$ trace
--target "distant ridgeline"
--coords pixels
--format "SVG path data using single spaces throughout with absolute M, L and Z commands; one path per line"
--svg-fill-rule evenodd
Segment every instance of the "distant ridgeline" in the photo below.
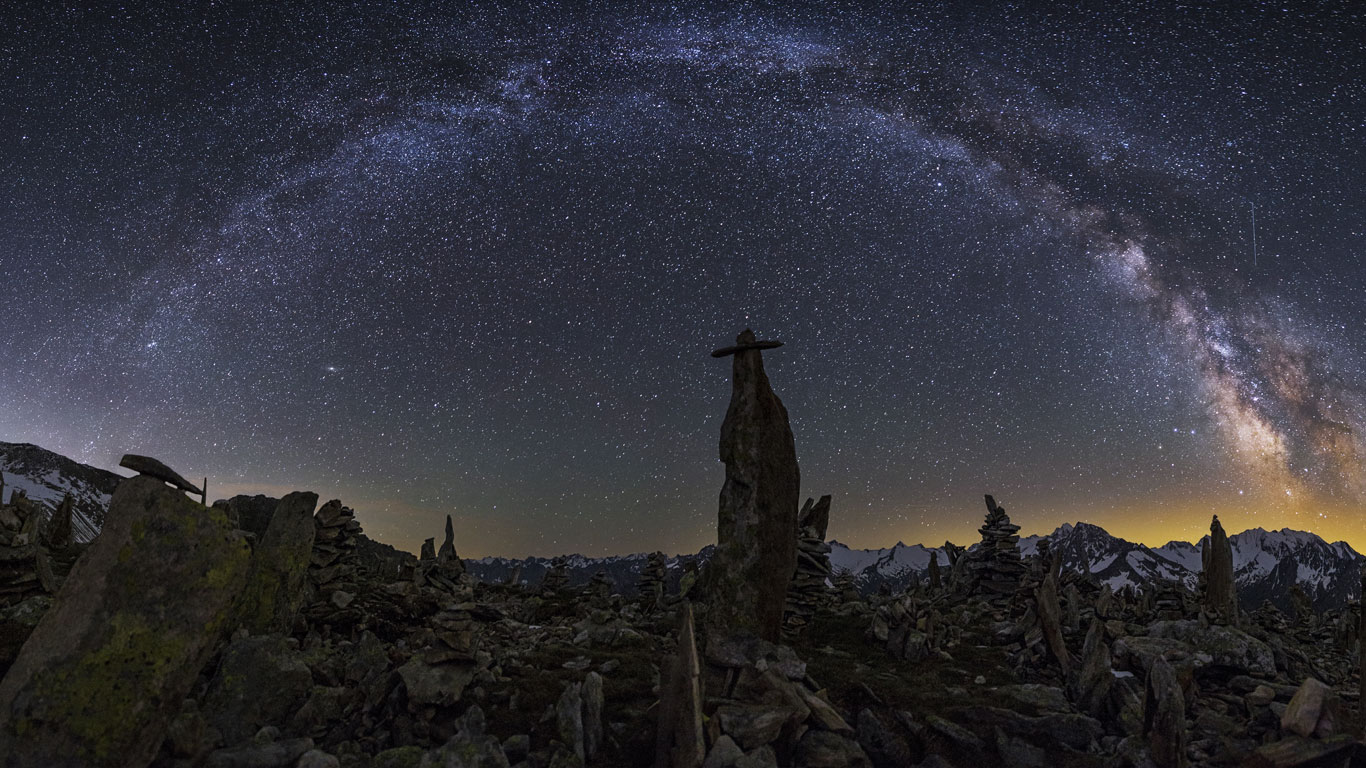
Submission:
M 87 465 L 32 444 L 0 442 L 0 476 L 4 489 L 2 501 L 8 501 L 13 492 L 20 491 L 46 515 L 51 513 L 69 492 L 72 498 L 72 534 L 76 542 L 89 542 L 100 529 L 113 492 L 123 477 L 112 472 Z
M 1359 574 L 1365 559 L 1344 542 L 1328 543 L 1315 534 L 1290 530 L 1272 531 L 1253 529 L 1230 536 L 1239 602 L 1250 611 L 1268 600 L 1283 611 L 1293 610 L 1291 587 L 1297 585 L 1319 611 L 1344 607 L 1360 590 Z M 1177 581 L 1194 590 L 1200 577 L 1200 543 L 1172 542 L 1155 548 L 1114 537 L 1096 525 L 1064 524 L 1048 536 L 1053 552 L 1061 552 L 1063 569 L 1088 574 L 1117 591 L 1127 586 L 1142 591 L 1145 585 L 1161 581 Z M 123 478 L 111 472 L 86 465 L 31 444 L 0 442 L 0 468 L 5 482 L 5 500 L 17 488 L 49 514 L 69 491 L 73 498 L 73 539 L 88 542 L 99 529 L 113 490 Z M 860 593 L 869 594 L 885 588 L 898 593 L 916 579 L 927 579 L 931 552 L 937 553 L 942 567 L 950 562 L 945 548 L 901 544 L 885 549 L 859 550 L 831 541 L 830 562 L 836 574 L 848 571 Z M 600 569 L 620 589 L 636 584 L 648 559 L 647 553 L 595 558 L 573 555 L 565 559 L 565 571 L 571 586 L 586 585 Z M 488 583 L 503 583 L 516 573 L 521 584 L 538 585 L 551 566 L 551 558 L 486 558 L 465 561 L 472 575 Z M 666 583 L 675 591 L 687 564 L 707 561 L 713 549 L 709 546 L 700 552 L 667 558 Z M 406 554 L 366 537 L 361 544 L 370 559 L 398 563 Z M 1022 556 L 1033 556 L 1043 535 L 1021 537 L 1019 546 Z

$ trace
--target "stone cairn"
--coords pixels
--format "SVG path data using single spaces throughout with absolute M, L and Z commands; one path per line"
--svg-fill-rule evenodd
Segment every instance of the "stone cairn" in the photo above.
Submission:
M 852 603 L 862 600 L 857 588 L 854 573 L 848 569 L 842 569 L 835 573 L 834 582 L 834 591 L 839 601 L 843 603 Z
M 1237 611 L 1231 545 L 1216 515 L 1212 519 L 1209 537 L 1202 544 L 1202 571 L 1204 586 L 1204 597 L 1203 606 L 1212 621 L 1219 623 L 1237 623 Z
M 642 569 L 637 585 L 639 596 L 639 603 L 642 610 L 647 612 L 655 610 L 660 606 L 665 592 L 666 558 L 662 552 L 656 551 L 648 555 L 646 563 Z
M 320 600 L 310 606 L 309 619 L 323 618 L 319 611 L 330 612 L 332 608 L 343 609 L 351 602 L 360 570 L 359 561 L 356 553 L 357 539 L 362 529 L 352 510 L 337 500 L 331 500 L 318 509 L 314 516 L 315 536 L 310 560 L 309 580 Z
M 714 351 L 713 357 L 732 357 L 732 393 L 722 428 L 718 454 L 725 465 L 725 481 L 720 495 L 717 547 L 706 569 L 708 644 L 729 635 L 745 633 L 773 643 L 780 639 L 788 585 L 797 566 L 796 537 L 800 479 L 794 440 L 786 409 L 772 389 L 764 369 L 761 351 L 781 346 L 780 342 L 758 340 L 748 328 L 736 338 L 736 345 Z
M 42 515 L 41 508 L 20 489 L 14 489 L 9 504 L 0 504 L 0 607 L 16 604 L 30 597 L 56 591 L 57 585 L 46 548 L 39 542 L 39 532 Z
M 432 556 L 428 556 L 435 539 L 427 539 L 422 546 L 422 556 L 419 560 L 413 575 L 414 582 L 421 588 L 426 587 L 448 596 L 457 596 L 463 593 L 467 570 L 455 550 L 453 524 L 451 516 L 447 515 L 444 541 L 440 548 Z
M 553 595 L 566 588 L 568 584 L 568 558 L 564 556 L 556 556 L 551 561 L 550 567 L 544 576 L 541 586 L 541 591 L 545 596 Z
M 999 506 L 991 495 L 986 495 L 985 500 L 988 511 L 984 523 L 979 529 L 982 539 L 980 548 L 969 565 L 975 591 L 993 600 L 1011 598 L 1018 589 L 1026 569 L 1022 561 L 1018 545 L 1019 539 L 1019 526 L 1012 524 L 1003 507 Z
M 819 501 L 808 499 L 800 515 L 800 524 L 797 541 L 798 556 L 796 569 L 787 596 L 787 605 L 784 620 L 784 632 L 790 637 L 798 636 L 804 631 L 818 607 L 826 601 L 830 592 L 828 582 L 831 572 L 829 558 L 830 546 L 825 540 L 829 519 L 831 496 L 821 496 Z
M 612 583 L 605 569 L 599 568 L 594 574 L 585 588 L 585 593 L 595 604 L 605 604 L 610 600 L 612 593 Z

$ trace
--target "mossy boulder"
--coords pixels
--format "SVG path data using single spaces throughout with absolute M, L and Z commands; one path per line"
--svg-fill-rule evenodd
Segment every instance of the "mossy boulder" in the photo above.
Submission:
M 300 654 L 282 635 L 236 636 L 225 650 L 201 707 L 208 723 L 219 731 L 227 745 L 234 745 L 247 740 L 263 726 L 283 723 L 306 702 L 313 689 L 312 674 Z
M 207 508 L 152 477 L 140 476 L 123 481 L 114 494 L 102 533 L 76 565 L 0 685 L 0 755 L 7 755 L 7 766 L 145 766 L 152 759 L 194 681 L 235 618 L 234 605 L 247 577 L 251 553 L 243 534 L 234 530 L 223 511 Z
M 247 585 L 243 591 L 240 606 L 241 624 L 254 634 L 290 632 L 306 594 L 307 572 L 315 536 L 313 513 L 317 503 L 317 495 L 309 492 L 293 492 L 279 501 L 255 548 Z

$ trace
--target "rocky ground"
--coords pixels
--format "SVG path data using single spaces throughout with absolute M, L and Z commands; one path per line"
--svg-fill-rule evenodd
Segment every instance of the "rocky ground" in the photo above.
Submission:
M 1020 766 L 1361 765 L 1358 608 L 1318 615 L 1308 605 L 1291 617 L 1270 608 L 1229 618 L 1205 609 L 1205 597 L 1172 583 L 1118 594 L 1041 556 L 1012 555 L 1015 532 L 1003 510 L 992 507 L 983 528 L 984 554 L 964 553 L 906 592 L 861 598 L 820 582 L 821 549 L 806 518 L 799 610 L 782 644 L 707 637 L 707 607 L 698 593 L 663 592 L 657 578 L 620 586 L 605 578 L 572 590 L 551 570 L 543 587 L 479 583 L 468 575 L 454 549 L 453 532 L 419 559 L 369 542 L 351 509 L 301 493 L 282 500 L 240 497 L 206 509 L 163 485 L 116 495 L 109 528 L 93 546 L 55 539 L 34 522 L 36 511 L 26 500 L 0 506 L 0 561 L 9 580 L 0 612 L 0 699 L 8 718 L 0 743 L 8 765 L 300 766 L 707 766 Z M 197 616 L 225 617 L 191 622 L 138 599 L 139 579 L 190 578 L 215 577 L 195 595 Z M 181 513 L 223 544 L 207 563 L 170 549 Z M 34 629 L 98 595 L 97 621 Z M 71 709 L 61 698 L 67 690 L 97 696 L 92 709 Z M 127 655 L 148 633 L 179 644 Z M 115 632 L 135 620 L 150 628 L 141 635 Z M 90 661 L 121 659 L 113 674 Z

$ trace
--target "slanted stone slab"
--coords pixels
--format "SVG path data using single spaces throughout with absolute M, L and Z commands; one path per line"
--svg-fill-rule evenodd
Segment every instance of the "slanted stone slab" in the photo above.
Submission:
M 294 622 L 306 594 L 305 589 L 310 558 L 315 537 L 314 511 L 318 498 L 314 492 L 294 492 L 284 497 L 277 505 L 253 553 L 251 571 L 246 587 L 243 591 L 240 612 L 242 625 L 254 634 L 277 632 L 287 634 L 292 631 Z
M 9 768 L 67 765 L 136 767 L 149 764 L 163 741 L 167 728 L 216 645 L 235 618 L 234 606 L 247 577 L 251 554 L 244 536 L 232 528 L 223 511 L 205 508 L 150 476 L 127 478 L 116 490 L 101 534 L 74 567 L 47 614 L 43 617 L 0 685 L 0 747 Z
M 173 485 L 180 490 L 196 494 L 203 494 L 203 490 L 188 481 L 161 461 L 151 457 L 130 454 L 126 454 L 121 459 L 120 466 Z

